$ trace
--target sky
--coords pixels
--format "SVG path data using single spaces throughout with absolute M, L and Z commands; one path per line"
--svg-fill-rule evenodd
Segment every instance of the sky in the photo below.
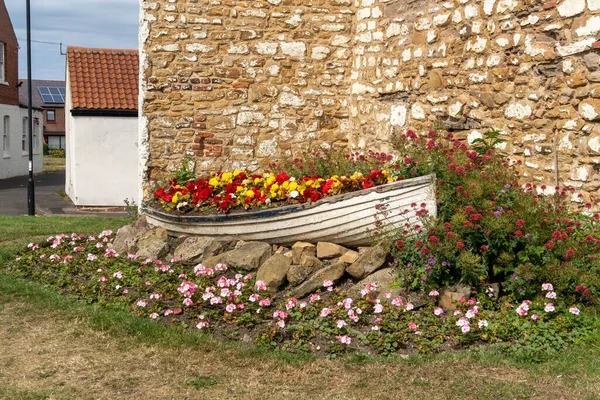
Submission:
M 65 80 L 65 56 L 60 54 L 60 47 L 59 43 L 63 42 L 63 54 L 68 46 L 134 49 L 138 49 L 138 23 L 139 5 L 138 0 L 31 0 L 32 79 Z M 27 78 L 27 41 L 26 18 L 26 0 L 4 0 L 8 10 L 19 44 L 19 78 Z M 52 42 L 57 44 L 39 43 L 33 41 Z

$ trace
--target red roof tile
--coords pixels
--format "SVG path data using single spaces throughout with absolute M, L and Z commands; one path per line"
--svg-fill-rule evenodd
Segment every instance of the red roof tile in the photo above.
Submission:
M 68 47 L 67 52 L 71 97 L 73 109 L 99 109 L 138 110 L 138 93 L 139 59 L 137 50 L 107 49 L 75 47 Z

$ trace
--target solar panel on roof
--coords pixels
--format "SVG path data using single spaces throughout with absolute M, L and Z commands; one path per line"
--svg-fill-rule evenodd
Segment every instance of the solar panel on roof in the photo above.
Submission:
M 45 103 L 64 103 L 65 87 L 46 87 L 42 86 L 37 88 L 38 89 L 42 98 Z

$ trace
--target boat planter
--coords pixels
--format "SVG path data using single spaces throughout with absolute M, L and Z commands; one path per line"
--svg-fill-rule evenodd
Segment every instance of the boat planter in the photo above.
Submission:
M 142 210 L 150 224 L 164 228 L 172 235 L 192 235 L 212 237 L 219 240 L 233 240 L 262 241 L 274 244 L 289 245 L 299 241 L 316 243 L 322 241 L 349 246 L 370 245 L 373 239 L 373 231 L 396 227 L 401 228 L 406 223 L 413 225 L 419 221 L 418 211 L 424 203 L 429 215 L 435 217 L 437 212 L 435 197 L 435 174 L 390 183 L 358 191 L 327 197 L 311 203 L 304 203 L 238 213 L 210 215 L 197 215 L 168 213 L 151 208 L 146 204 L 142 204 Z

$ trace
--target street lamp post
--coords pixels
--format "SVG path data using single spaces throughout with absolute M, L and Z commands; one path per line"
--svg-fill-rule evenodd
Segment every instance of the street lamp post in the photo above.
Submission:
M 28 168 L 29 172 L 28 183 L 27 201 L 28 205 L 28 216 L 35 216 L 35 192 L 33 172 L 33 121 L 32 98 L 32 84 L 31 51 L 31 19 L 30 0 L 26 0 L 26 13 L 27 35 L 27 69 L 28 91 L 28 134 L 29 150 L 28 154 L 29 158 Z

